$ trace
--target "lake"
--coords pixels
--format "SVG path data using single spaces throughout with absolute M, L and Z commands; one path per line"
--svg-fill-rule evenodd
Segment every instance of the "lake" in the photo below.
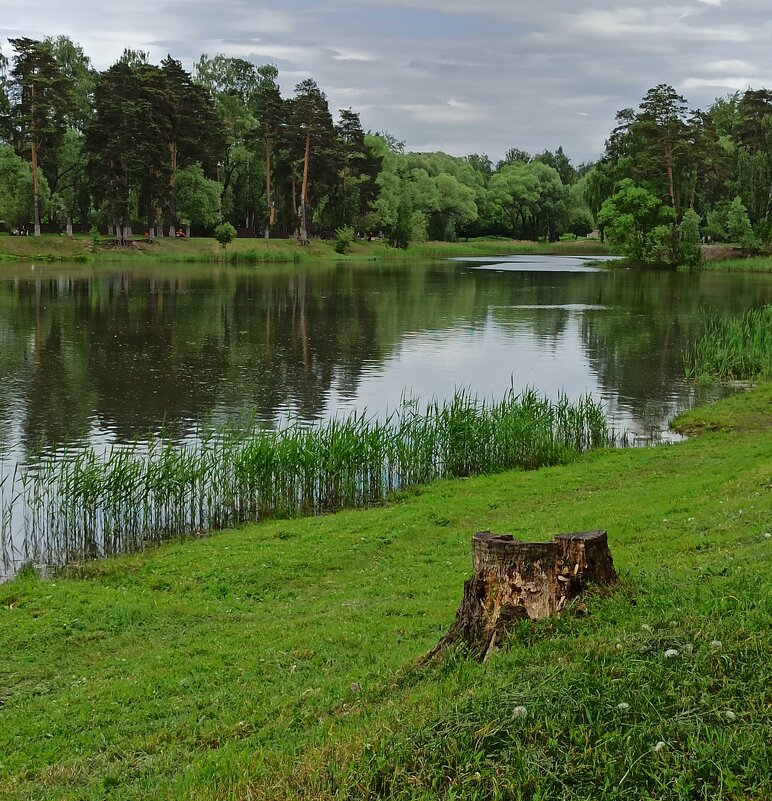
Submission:
M 360 409 L 379 416 L 399 406 L 402 398 L 445 399 L 464 387 L 483 397 L 500 397 L 509 388 L 533 387 L 548 396 L 590 394 L 602 402 L 615 428 L 639 443 L 670 437 L 666 426 L 673 415 L 717 390 L 698 390 L 684 379 L 683 352 L 696 337 L 706 314 L 734 315 L 772 301 L 772 280 L 761 274 L 686 273 L 609 268 L 604 259 L 556 256 L 506 256 L 490 258 L 411 263 L 334 263 L 257 267 L 152 265 L 146 262 L 77 269 L 35 265 L 3 265 L 0 277 L 0 478 L 7 497 L 15 467 L 55 453 L 60 443 L 105 445 L 132 442 L 162 431 L 173 440 L 189 440 L 198 424 L 256 420 L 264 426 L 281 426 L 291 419 L 312 422 Z

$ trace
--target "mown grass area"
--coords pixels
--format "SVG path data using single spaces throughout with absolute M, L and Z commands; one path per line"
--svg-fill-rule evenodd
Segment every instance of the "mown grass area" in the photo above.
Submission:
M 70 577 L 43 582 L 27 574 L 0 588 L 0 797 L 11 799 L 733 799 L 768 799 L 772 794 L 768 764 L 770 697 L 772 505 L 772 383 L 690 415 L 683 425 L 722 429 L 676 445 L 594 452 L 567 466 L 434 483 L 375 509 L 290 521 L 273 521 L 90 565 Z M 519 623 L 508 649 L 482 665 L 457 652 L 426 668 L 412 667 L 451 623 L 470 564 L 470 534 L 482 528 L 545 540 L 557 532 L 606 528 L 621 580 L 612 592 L 589 593 L 570 615 L 540 625 Z
M 107 262 L 149 257 L 162 262 L 293 263 L 311 260 L 366 260 L 375 259 L 398 260 L 416 258 L 446 258 L 465 255 L 505 255 L 517 253 L 532 253 L 578 255 L 604 254 L 608 252 L 598 241 L 590 240 L 544 244 L 503 239 L 476 239 L 465 242 L 432 242 L 412 245 L 405 249 L 394 248 L 376 239 L 370 242 L 358 240 L 349 247 L 345 255 L 336 253 L 333 241 L 313 239 L 305 247 L 293 239 L 236 239 L 224 249 L 213 238 L 161 238 L 151 244 L 138 237 L 130 247 L 116 247 L 112 239 L 104 237 L 95 245 L 89 236 L 79 235 L 72 238 L 47 233 L 39 238 L 0 236 L 0 260 L 77 261 Z

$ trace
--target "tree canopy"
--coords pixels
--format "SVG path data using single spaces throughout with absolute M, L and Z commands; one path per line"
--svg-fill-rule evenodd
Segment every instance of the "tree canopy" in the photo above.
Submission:
M 597 163 L 573 165 L 563 146 L 531 153 L 513 144 L 498 162 L 479 152 L 460 157 L 440 152 L 413 153 L 393 133 L 367 131 L 355 109 L 345 108 L 333 113 L 323 90 L 310 76 L 297 84 L 291 96 L 282 95 L 278 67 L 220 54 L 200 56 L 191 73 L 170 54 L 155 66 L 145 52 L 129 49 L 109 68 L 96 72 L 83 48 L 67 37 L 10 39 L 11 55 L 0 53 L 0 175 L 4 223 L 40 226 L 41 220 L 71 232 L 74 224 L 110 226 L 120 241 L 127 241 L 138 226 L 151 237 L 172 234 L 184 223 L 211 232 L 220 223 L 261 235 L 332 236 L 340 229 L 382 234 L 396 246 L 415 240 L 493 235 L 545 240 L 586 235 L 597 229 L 638 261 L 696 260 L 701 238 L 727 238 L 748 251 L 772 239 L 772 91 L 760 87 L 718 99 L 707 110 L 693 109 L 673 87 L 663 83 L 649 89 L 636 107 L 621 108 Z

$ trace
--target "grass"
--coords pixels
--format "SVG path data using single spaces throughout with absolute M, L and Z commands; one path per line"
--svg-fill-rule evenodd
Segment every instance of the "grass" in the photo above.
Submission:
M 724 258 L 716 260 L 706 260 L 701 264 L 699 269 L 705 271 L 722 271 L 743 272 L 772 273 L 772 256 L 768 255 L 759 256 L 744 258 Z
M 739 318 L 714 318 L 708 321 L 705 331 L 685 357 L 686 377 L 708 376 L 726 380 L 741 380 L 761 377 L 772 378 L 772 304 L 762 308 L 749 310 Z
M 180 447 L 162 439 L 114 449 L 104 456 L 91 448 L 70 453 L 57 449 L 55 458 L 43 459 L 17 476 L 18 494 L 0 516 L 0 556 L 7 572 L 19 558 L 54 566 L 89 557 L 129 552 L 172 537 L 235 525 L 249 520 L 314 514 L 380 503 L 392 493 L 443 478 L 496 472 L 517 467 L 529 469 L 569 461 L 585 450 L 609 444 L 609 433 L 601 406 L 586 398 L 572 405 L 564 396 L 554 403 L 530 391 L 518 395 L 511 391 L 499 402 L 483 402 L 459 390 L 448 403 L 431 403 L 423 410 L 409 402 L 383 422 L 356 415 L 308 428 L 294 426 L 281 430 L 199 432 L 198 444 Z M 24 519 L 23 541 L 19 550 L 10 547 L 12 510 L 21 506 L 16 516 Z
M 700 411 L 704 431 L 715 418 L 722 429 L 674 446 L 593 452 L 566 466 L 439 482 L 396 498 L 384 507 L 298 520 L 276 520 L 85 566 L 69 578 L 43 582 L 28 574 L 0 588 L 0 797 L 7 799 L 388 799 L 674 799 L 765 800 L 772 796 L 768 766 L 770 715 L 770 490 L 772 486 L 772 383 Z M 606 528 L 621 581 L 611 593 L 590 593 L 571 615 L 514 630 L 509 649 L 482 665 L 456 651 L 427 669 L 412 666 L 449 627 L 470 569 L 470 536 L 482 527 L 547 540 L 557 531 Z M 738 428 L 731 421 L 746 402 L 748 411 Z
M 118 261 L 148 257 L 160 262 L 293 263 L 314 260 L 369 260 L 373 259 L 400 260 L 415 258 L 446 258 L 463 255 L 498 255 L 516 253 L 570 254 L 583 255 L 608 252 L 599 242 L 591 240 L 548 244 L 500 239 L 476 239 L 466 242 L 432 242 L 412 245 L 406 249 L 393 248 L 377 240 L 356 240 L 344 256 L 335 252 L 334 241 L 311 239 L 309 246 L 302 246 L 293 239 L 236 239 L 224 249 L 212 238 L 159 238 L 152 245 L 138 237 L 131 247 L 116 247 L 112 239 L 104 236 L 95 249 L 89 235 L 77 235 L 71 238 L 46 233 L 39 238 L 0 236 L 0 260 L 73 261 Z
M 496 238 L 487 239 L 473 239 L 469 241 L 412 243 L 406 250 L 404 254 L 418 258 L 444 258 L 467 255 L 486 255 L 495 256 L 517 254 L 568 255 L 606 255 L 612 252 L 609 248 L 598 240 L 582 240 L 547 243 Z

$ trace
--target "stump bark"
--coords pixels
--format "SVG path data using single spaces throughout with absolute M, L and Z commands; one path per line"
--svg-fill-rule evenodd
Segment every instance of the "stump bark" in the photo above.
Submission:
M 551 542 L 522 542 L 509 535 L 497 535 L 487 531 L 478 532 L 472 537 L 473 560 L 473 576 L 464 583 L 463 597 L 454 622 L 447 633 L 424 659 L 430 659 L 449 647 L 464 642 L 483 660 L 499 647 L 516 620 L 523 619 L 540 620 L 560 612 L 570 600 L 578 595 L 587 583 L 608 584 L 616 578 L 612 556 L 608 547 L 606 531 L 598 531 L 556 535 Z

